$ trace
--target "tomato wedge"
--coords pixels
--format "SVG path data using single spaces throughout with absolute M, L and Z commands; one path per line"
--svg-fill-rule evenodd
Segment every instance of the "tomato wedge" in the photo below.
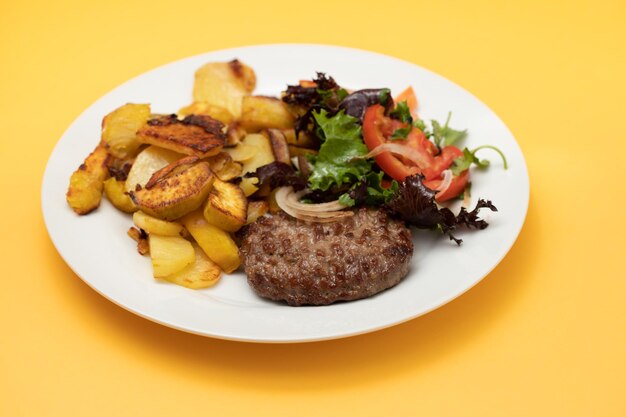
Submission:
M 419 173 L 425 176 L 424 185 L 432 189 L 437 189 L 442 183 L 442 174 L 444 170 L 449 169 L 455 159 L 463 155 L 462 151 L 454 146 L 446 146 L 439 152 L 438 148 L 426 137 L 423 131 L 414 127 L 410 131 L 406 139 L 389 139 L 397 129 L 410 127 L 409 125 L 388 117 L 384 115 L 385 108 L 381 105 L 377 104 L 368 108 L 365 113 L 363 123 L 363 132 L 364 142 L 370 151 L 386 143 L 393 143 L 412 148 L 417 151 L 425 166 L 419 166 L 403 157 L 394 155 L 389 152 L 383 152 L 375 157 L 375 161 L 386 174 L 398 181 L 402 181 L 408 176 Z M 441 202 L 456 197 L 464 190 L 469 178 L 469 171 L 465 170 L 459 175 L 453 177 L 451 182 L 447 189 L 437 195 L 436 199 Z

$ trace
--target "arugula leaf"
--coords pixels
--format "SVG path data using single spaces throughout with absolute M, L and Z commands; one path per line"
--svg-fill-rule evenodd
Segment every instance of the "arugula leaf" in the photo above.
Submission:
M 413 121 L 410 110 L 406 101 L 404 101 L 397 104 L 395 108 L 389 114 L 389 116 L 405 123 L 412 123 Z
M 449 112 L 445 123 L 442 127 L 441 124 L 435 120 L 431 120 L 432 128 L 432 136 L 435 144 L 440 148 L 447 146 L 452 145 L 461 140 L 465 138 L 467 134 L 467 130 L 456 130 L 449 127 L 449 123 L 451 116 L 451 112 Z
M 319 128 L 319 132 L 324 139 L 317 156 L 311 158 L 312 170 L 309 180 L 310 189 L 326 191 L 332 186 L 355 182 L 371 171 L 371 162 L 357 157 L 361 157 L 367 154 L 368 150 L 362 139 L 361 128 L 356 118 L 347 115 L 342 111 L 330 117 L 326 110 L 322 109 L 312 114 Z
M 487 160 L 481 160 L 476 156 L 476 152 L 481 149 L 485 149 L 486 148 L 494 150 L 499 153 L 503 161 L 505 171 L 508 167 L 507 161 L 503 153 L 497 147 L 490 145 L 483 145 L 478 147 L 471 151 L 467 147 L 463 151 L 463 156 L 458 157 L 453 161 L 453 165 L 450 169 L 454 175 L 458 175 L 462 172 L 468 169 L 472 164 L 476 164 L 479 168 L 483 169 L 488 167 L 491 161 Z
M 411 131 L 412 130 L 412 126 L 408 126 L 410 127 L 396 129 L 393 134 L 389 137 L 390 140 L 405 139 L 406 139 L 408 135 Z

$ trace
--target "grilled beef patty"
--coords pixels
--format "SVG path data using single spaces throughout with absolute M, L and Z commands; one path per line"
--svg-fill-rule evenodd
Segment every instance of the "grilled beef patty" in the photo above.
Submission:
M 290 305 L 326 305 L 338 301 L 346 301 L 369 297 L 395 285 L 408 273 L 413 247 L 410 231 L 400 222 L 392 219 L 383 211 L 363 208 L 355 211 L 355 215 L 333 223 L 308 223 L 297 220 L 283 213 L 261 218 L 243 231 L 241 250 L 244 268 L 249 284 L 259 296 L 275 300 L 284 300 Z

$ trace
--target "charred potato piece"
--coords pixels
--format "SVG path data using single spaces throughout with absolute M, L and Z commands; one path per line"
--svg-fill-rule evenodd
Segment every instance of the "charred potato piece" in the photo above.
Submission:
M 234 60 L 227 63 L 209 63 L 198 69 L 195 74 L 195 80 L 193 90 L 193 100 L 196 102 L 205 102 L 211 105 L 222 107 L 226 109 L 232 114 L 235 119 L 239 119 L 241 115 L 242 97 L 248 95 L 253 91 L 256 84 L 256 76 L 253 69 L 237 60 Z
M 190 105 L 182 108 L 181 108 L 178 113 L 181 116 L 196 115 L 207 115 L 221 122 L 225 125 L 228 125 L 234 122 L 234 117 L 228 110 L 223 107 L 218 106 L 210 104 L 206 102 L 195 102 Z
M 94 150 L 71 176 L 66 198 L 68 203 L 74 212 L 83 215 L 92 211 L 99 206 L 102 196 L 104 181 L 108 177 L 108 172 L 106 164 L 109 155 L 104 145 L 100 144 Z
M 238 268 L 241 262 L 237 246 L 231 237 L 228 232 L 210 224 L 206 220 L 201 210 L 197 210 L 187 215 L 181 219 L 182 223 L 205 253 L 210 259 L 222 268 L 226 273 L 232 272 Z
M 222 169 L 214 173 L 220 181 L 230 181 L 242 175 L 243 168 L 241 164 L 237 162 L 231 161 L 222 168 Z
M 212 187 L 215 177 L 207 162 L 199 162 L 192 164 L 182 164 L 178 161 L 157 172 L 146 185 L 146 187 L 130 192 L 131 199 L 143 212 L 163 220 L 175 220 L 200 207 L 207 197 Z
M 113 177 L 109 177 L 104 183 L 104 192 L 108 200 L 119 210 L 126 213 L 132 213 L 138 210 L 137 208 L 126 191 L 125 185 L 125 181 L 119 181 Z
M 285 103 L 281 100 L 273 97 L 255 96 L 245 96 L 242 101 L 241 125 L 249 132 L 256 132 L 266 128 L 279 128 L 288 129 L 294 126 L 295 119 Z
M 255 148 L 256 150 L 255 156 L 243 163 L 243 174 L 256 171 L 257 168 L 275 161 L 273 150 L 270 142 L 268 138 L 261 134 L 249 134 L 244 139 L 242 143 Z M 239 184 L 246 196 L 249 196 L 258 190 L 255 184 L 259 180 L 255 178 L 243 178 L 240 184 Z
M 195 254 L 195 261 L 176 273 L 163 277 L 163 279 L 178 285 L 193 289 L 198 289 L 210 287 L 214 285 L 219 281 L 221 274 L 221 270 L 219 266 L 209 259 L 201 248 L 197 244 L 192 243 Z
M 111 155 L 122 159 L 130 157 L 135 155 L 141 144 L 136 138 L 136 134 L 139 129 L 146 124 L 150 115 L 150 106 L 147 104 L 133 104 L 129 103 L 122 106 L 105 116 L 102 123 L 102 130 L 101 139 L 106 145 Z
M 127 192 L 134 191 L 138 185 L 142 187 L 146 184 L 155 172 L 175 161 L 181 159 L 183 155 L 164 149 L 154 146 L 150 146 L 139 153 L 136 158 L 127 176 L 125 187 Z
M 281 162 L 287 164 L 291 164 L 290 154 L 287 142 L 284 135 L 280 130 L 276 129 L 268 129 L 262 133 L 269 138 L 272 148 L 274 157 L 276 161 Z
M 153 270 L 153 276 L 156 278 L 164 278 L 180 271 L 195 261 L 195 252 L 191 243 L 180 236 L 161 236 L 152 234 L 148 239 L 150 250 L 150 254 Z
M 138 142 L 150 144 L 174 151 L 182 154 L 198 156 L 202 158 L 219 153 L 224 145 L 226 136 L 223 130 L 224 126 L 222 122 L 205 115 L 192 115 L 180 120 L 174 115 L 162 116 L 151 120 L 137 132 Z
M 250 201 L 248 204 L 247 217 L 246 224 L 250 224 L 255 222 L 259 218 L 266 214 L 269 209 L 269 203 L 265 200 L 260 200 L 256 201 Z
M 234 184 L 226 182 L 216 179 L 210 192 L 208 198 L 203 214 L 208 223 L 228 232 L 234 232 L 240 229 L 246 223 L 247 215 L 247 199 L 240 187 Z
M 162 220 L 151 216 L 141 211 L 136 211 L 133 216 L 133 223 L 139 228 L 150 234 L 155 234 L 163 236 L 181 236 L 184 229 L 180 223 Z
M 137 242 L 137 249 L 140 255 L 144 255 L 149 254 L 149 250 L 148 235 L 142 230 L 132 227 L 126 232 L 130 237 Z

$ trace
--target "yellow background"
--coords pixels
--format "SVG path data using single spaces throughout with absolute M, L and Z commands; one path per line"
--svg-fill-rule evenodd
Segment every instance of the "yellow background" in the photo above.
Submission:
M 0 159 L 2 288 L 0 294 L 0 416 L 176 416 L 190 414 L 216 416 L 422 415 L 427 416 L 626 416 L 626 281 L 622 266 L 626 251 L 624 160 L 626 149 L 626 5 L 623 1 L 445 2 L 269 1 L 103 2 L 0 2 Z M 531 199 L 526 223 L 515 246 L 499 266 L 473 290 L 435 312 L 387 330 L 348 339 L 300 345 L 260 345 L 213 340 L 172 330 L 132 315 L 96 294 L 64 264 L 47 236 L 40 209 L 40 185 L 47 157 L 68 125 L 97 98 L 128 79 L 154 67 L 189 55 L 236 46 L 280 42 L 332 43 L 386 53 L 420 64 L 462 85 L 489 105 L 513 131 L 526 157 L 531 179 Z

